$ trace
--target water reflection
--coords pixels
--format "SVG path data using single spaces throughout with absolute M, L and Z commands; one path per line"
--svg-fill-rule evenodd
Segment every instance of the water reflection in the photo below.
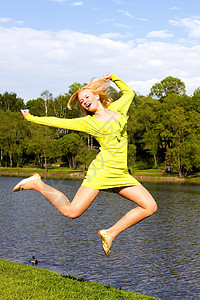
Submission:
M 200 187 L 196 186 L 164 184 L 145 184 L 156 200 L 158 205 L 158 210 L 155 215 L 131 228 L 119 235 L 113 245 L 110 259 L 106 258 L 101 248 L 101 242 L 97 235 L 98 230 L 109 227 L 121 217 L 124 213 L 132 208 L 132 203 L 112 193 L 101 192 L 97 199 L 92 205 L 80 218 L 73 220 L 68 219 L 63 216 L 42 196 L 38 193 L 33 191 L 13 193 L 12 188 L 20 179 L 0 177 L 1 196 L 0 236 L 1 242 L 1 258 L 31 265 L 30 260 L 34 254 L 39 261 L 37 267 L 46 268 L 56 272 L 98 282 L 131 291 L 135 291 L 165 299 L 199 299 L 199 230 L 200 200 Z M 57 181 L 47 180 L 48 183 L 61 190 L 71 199 L 81 184 L 77 181 Z

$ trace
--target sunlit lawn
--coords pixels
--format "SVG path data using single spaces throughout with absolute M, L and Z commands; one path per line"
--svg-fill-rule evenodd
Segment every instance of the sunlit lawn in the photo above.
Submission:
M 37 173 L 35 172 L 41 173 L 45 173 L 45 169 L 43 168 L 29 167 L 15 168 L 17 167 L 12 168 L 8 167 L 0 167 L 0 172 L 13 172 L 30 173 Z M 48 167 L 47 170 L 50 174 L 51 173 L 68 174 L 77 172 L 81 172 L 83 170 L 75 170 L 65 167 Z
M 141 169 L 139 165 L 138 167 L 137 165 L 133 167 L 133 176 L 138 176 L 159 177 L 178 177 L 178 173 L 167 173 L 163 172 L 164 167 L 162 166 L 158 166 L 157 168 Z M 0 172 L 8 172 L 29 173 L 39 173 L 43 174 L 45 173 L 45 169 L 44 168 L 34 167 L 25 166 L 21 168 L 19 167 L 12 167 L 14 168 L 8 167 L 0 167 Z M 48 175 L 49 174 L 64 174 L 83 173 L 83 170 L 80 168 L 76 170 L 65 167 L 56 167 L 52 166 L 47 168 Z M 200 181 L 200 171 L 199 173 L 193 174 L 190 176 L 188 176 L 188 178 L 191 182 L 195 182 Z
M 85 300 L 96 300 L 100 299 L 107 300 L 125 299 L 142 300 L 152 300 L 157 298 L 155 298 L 137 293 L 116 289 L 110 286 L 103 285 L 93 282 L 86 281 L 82 279 L 73 278 L 69 276 L 66 276 L 46 270 L 0 259 L 0 278 L 1 284 L 0 295 L 0 299 L 10 300 L 15 299 L 42 299 L 40 300 L 49 299 L 78 300 L 76 299 Z

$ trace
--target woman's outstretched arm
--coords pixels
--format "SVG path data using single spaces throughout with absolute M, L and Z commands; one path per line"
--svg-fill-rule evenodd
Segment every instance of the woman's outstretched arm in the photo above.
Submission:
M 88 121 L 89 121 L 87 116 L 85 117 L 76 118 L 72 119 L 68 119 L 52 117 L 40 117 L 34 116 L 30 114 L 29 110 L 21 110 L 22 114 L 27 121 L 29 121 L 33 122 L 37 124 L 45 125 L 54 127 L 68 129 L 80 131 L 88 132 L 90 126 Z
M 111 73 L 110 74 L 110 78 L 118 87 L 121 91 L 123 95 L 116 101 L 113 102 L 110 106 L 122 113 L 124 113 L 126 114 L 132 102 L 135 95 L 135 94 L 131 88 L 128 85 L 115 75 Z

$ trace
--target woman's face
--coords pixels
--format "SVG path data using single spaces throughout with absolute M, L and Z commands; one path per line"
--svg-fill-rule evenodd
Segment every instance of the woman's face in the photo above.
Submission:
M 81 105 L 85 110 L 92 112 L 96 112 L 97 108 L 98 108 L 99 100 L 99 96 L 98 94 L 94 94 L 90 89 L 82 89 L 78 94 L 78 98 Z

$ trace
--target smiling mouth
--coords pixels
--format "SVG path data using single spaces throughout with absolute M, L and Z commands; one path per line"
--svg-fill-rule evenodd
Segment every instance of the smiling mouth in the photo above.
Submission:
M 91 103 L 88 103 L 86 106 L 88 109 L 91 105 Z

